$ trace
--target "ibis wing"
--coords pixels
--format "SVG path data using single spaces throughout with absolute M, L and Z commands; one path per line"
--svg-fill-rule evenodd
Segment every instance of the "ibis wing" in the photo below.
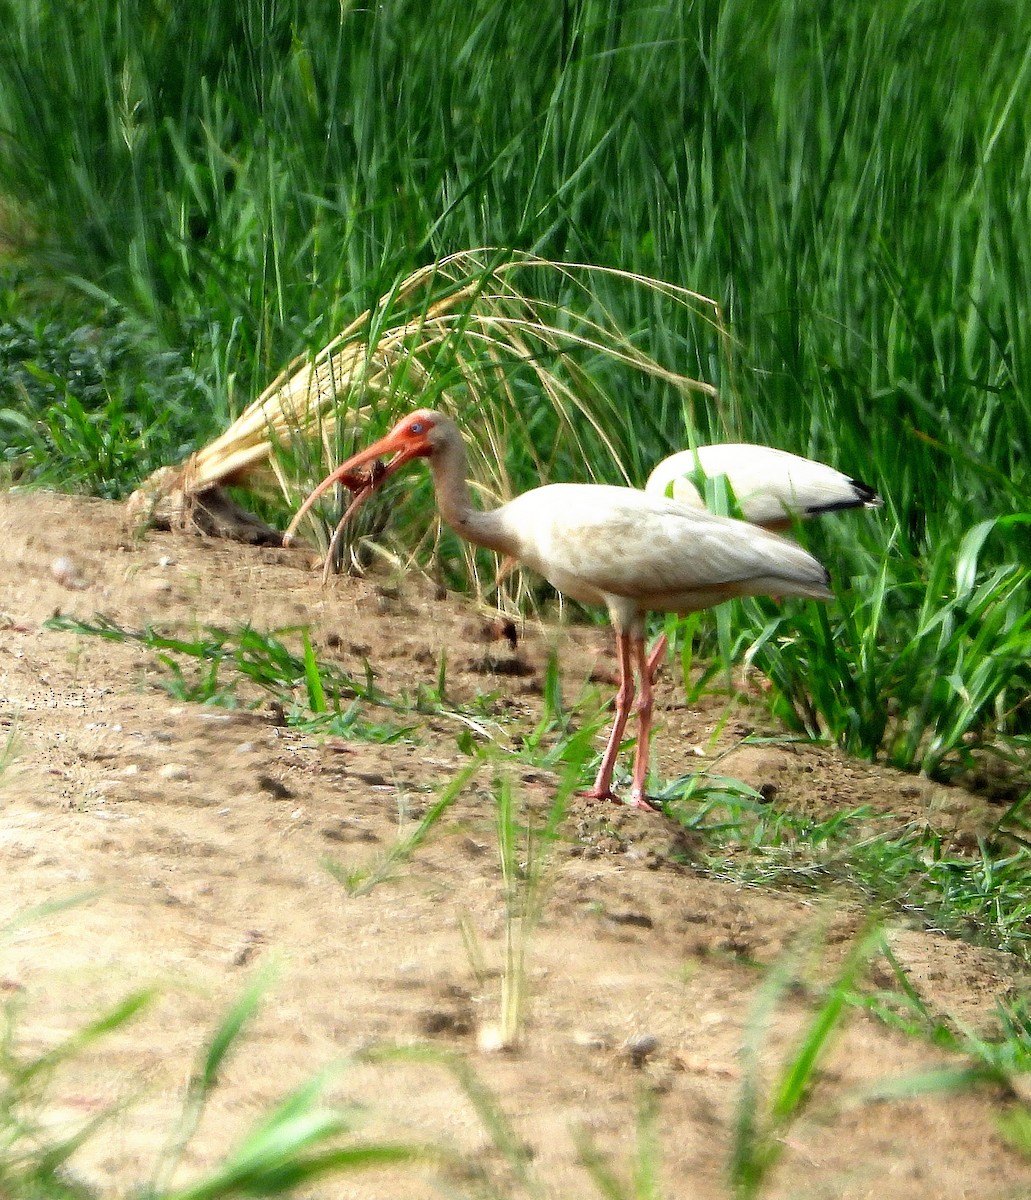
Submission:
M 553 485 L 525 494 L 506 507 L 524 532 L 519 557 L 561 589 L 578 598 L 611 595 L 637 599 L 649 606 L 661 607 L 687 593 L 756 580 L 768 581 L 759 590 L 774 591 L 769 581 L 783 581 L 786 591 L 797 590 L 789 585 L 809 583 L 814 590 L 825 586 L 826 574 L 819 563 L 794 543 L 747 524 L 625 488 L 576 485 Z
M 783 522 L 789 516 L 806 517 L 825 512 L 861 506 L 875 506 L 880 502 L 871 488 L 830 466 L 775 448 L 749 444 L 717 444 L 679 452 L 666 459 L 655 468 L 646 485 L 648 493 L 661 495 L 671 488 L 675 497 L 690 503 L 702 503 L 694 481 L 699 471 L 710 477 L 725 476 L 746 519 L 759 524 Z

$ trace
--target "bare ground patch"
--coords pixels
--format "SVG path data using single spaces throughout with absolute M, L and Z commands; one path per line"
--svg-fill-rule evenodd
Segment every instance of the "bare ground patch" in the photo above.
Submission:
M 333 744 L 286 728 L 269 708 L 231 711 L 171 700 L 153 681 L 163 670 L 144 649 L 42 628 L 54 612 L 188 631 L 207 625 L 310 626 L 317 654 L 359 672 L 367 658 L 387 694 L 434 684 L 443 650 L 453 699 L 491 691 L 507 729 L 534 727 L 549 650 L 556 643 L 571 696 L 590 675 L 611 669 L 606 630 L 521 626 L 514 650 L 467 598 L 437 596 L 419 581 L 336 580 L 324 588 L 303 552 L 236 546 L 166 532 L 135 540 L 116 505 L 47 494 L 0 495 L 0 721 L 13 730 L 17 757 L 0 784 L 1 917 L 88 889 L 91 901 L 20 930 L 3 949 L 0 979 L 25 1005 L 19 1028 L 41 1048 L 137 987 L 158 984 L 161 1003 L 99 1056 L 59 1079 L 56 1116 L 88 1114 L 128 1093 L 140 1097 L 80 1158 L 81 1174 L 110 1188 L 144 1179 L 164 1143 L 199 1045 L 257 964 L 277 964 L 270 995 L 191 1151 L 189 1166 L 212 1162 L 287 1089 L 330 1063 L 379 1042 L 424 1042 L 466 1055 L 508 1114 L 550 1196 L 592 1196 L 573 1137 L 582 1128 L 629 1174 L 642 1088 L 658 1097 L 663 1179 L 669 1196 L 725 1197 L 725 1169 L 748 1017 L 766 967 L 811 930 L 812 952 L 799 960 L 802 979 L 823 980 L 864 916 L 851 900 L 769 892 L 709 878 L 692 865 L 692 839 L 658 815 L 576 802 L 550 868 L 543 916 L 529 947 L 530 1006 L 524 1047 L 512 1055 L 482 1052 L 477 1035 L 497 1017 L 505 920 L 489 781 L 475 778 L 422 847 L 386 883 L 353 896 L 323 866 L 327 857 L 355 869 L 378 861 L 467 760 L 447 719 L 418 718 L 418 742 Z M 898 1102 L 859 1102 L 862 1090 L 943 1064 L 944 1054 L 853 1012 L 824 1067 L 812 1111 L 794 1130 L 772 1196 L 930 1198 L 1024 1194 L 1031 1172 L 995 1131 L 1008 1097 L 989 1087 Z M 991 818 L 982 799 L 798 744 L 736 750 L 720 768 L 770 792 L 771 803 L 823 812 L 866 805 L 972 836 Z M 441 1142 L 471 1154 L 488 1175 L 505 1175 L 495 1147 L 452 1076 L 438 1067 L 358 1064 L 343 1072 L 334 1096 L 356 1106 L 363 1133 Z M 899 925 L 890 939 L 912 983 L 932 1012 L 990 1028 L 995 1001 L 1025 989 L 1025 974 L 1010 957 Z M 656 750 L 666 776 L 692 770 L 724 710 L 715 701 L 689 711 L 667 677 Z M 418 1171 L 330 1182 L 320 1194 L 369 1198 L 439 1194 Z M 804 985 L 777 1007 L 764 1044 L 771 1064 L 788 1052 L 813 1003 Z M 516 779 L 524 802 L 545 808 L 555 783 L 549 772 L 521 767 Z M 725 744 L 768 721 L 759 705 L 737 711 L 724 729 Z M 471 961 L 470 930 L 483 960 Z

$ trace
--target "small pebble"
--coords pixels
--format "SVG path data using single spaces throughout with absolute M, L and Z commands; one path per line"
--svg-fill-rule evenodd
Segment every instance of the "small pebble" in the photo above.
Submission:
M 499 1053 L 507 1048 L 499 1025 L 491 1023 L 480 1026 L 477 1032 L 477 1044 L 480 1051 L 484 1053 Z
M 186 781 L 190 779 L 190 773 L 187 767 L 181 764 L 171 763 L 167 763 L 160 768 L 159 773 L 162 778 L 174 781 Z
M 658 1039 L 655 1035 L 642 1033 L 628 1039 L 624 1047 L 634 1067 L 640 1068 L 644 1063 L 655 1051 L 658 1047 Z
M 60 556 L 53 559 L 50 566 L 52 576 L 60 585 L 70 590 L 84 590 L 88 585 L 78 566 L 68 557 Z
M 246 931 L 242 942 L 231 954 L 230 961 L 233 966 L 242 966 L 247 964 L 254 956 L 265 940 L 264 934 L 260 930 L 251 929 Z

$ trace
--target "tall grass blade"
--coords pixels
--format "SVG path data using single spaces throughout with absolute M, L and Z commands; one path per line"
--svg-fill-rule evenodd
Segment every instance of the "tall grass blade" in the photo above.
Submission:
M 179 1121 L 166 1150 L 156 1165 L 152 1191 L 159 1192 L 166 1187 L 179 1167 L 189 1142 L 196 1132 L 208 1103 L 219 1083 L 222 1069 L 230 1053 L 237 1049 L 246 1028 L 253 1020 L 271 981 L 272 969 L 264 969 L 256 974 L 239 998 L 232 1004 L 213 1032 L 190 1077 Z
M 398 837 L 388 850 L 370 865 L 356 870 L 350 870 L 331 859 L 324 860 L 324 866 L 346 889 L 351 896 L 359 896 L 367 894 L 380 884 L 393 878 L 399 866 L 410 860 L 461 794 L 483 764 L 476 758 L 456 773 L 421 817 L 413 830 Z
M 801 1040 L 784 1065 L 768 1100 L 764 1100 L 759 1070 L 762 1041 L 776 1007 L 791 982 L 791 961 L 786 956 L 769 974 L 760 991 L 750 1019 L 748 1036 L 744 1049 L 745 1062 L 734 1127 L 729 1166 L 730 1181 L 735 1194 L 744 1200 L 760 1195 L 785 1149 L 785 1133 L 806 1108 L 820 1059 L 833 1032 L 839 1027 L 844 1008 L 850 999 L 857 973 L 864 968 L 883 937 L 876 927 L 856 937 L 844 965 L 803 1032 Z
M 305 678 L 307 685 L 309 709 L 316 714 L 327 712 L 327 704 L 319 669 L 312 646 L 309 632 L 306 628 L 302 633 Z

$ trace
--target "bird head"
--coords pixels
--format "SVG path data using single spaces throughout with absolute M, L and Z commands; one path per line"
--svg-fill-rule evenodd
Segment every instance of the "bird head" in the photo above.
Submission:
M 388 478 L 413 459 L 431 457 L 444 439 L 451 422 L 442 414 L 430 409 L 418 409 L 402 419 L 389 433 L 341 464 L 316 486 L 301 505 L 284 534 L 284 545 L 290 544 L 298 524 L 319 497 L 336 484 L 343 484 L 354 493 L 352 501 L 340 522 L 342 526 L 360 505 Z M 375 464 L 371 469 L 365 469 L 369 463 Z M 379 461 L 388 456 L 385 465 Z
M 349 461 L 367 462 L 372 457 L 380 457 L 389 453 L 394 455 L 387 464 L 387 471 L 391 473 L 415 457 L 431 457 L 440 442 L 445 427 L 452 423 L 440 413 L 430 409 L 418 409 L 404 418 L 385 436 Z

